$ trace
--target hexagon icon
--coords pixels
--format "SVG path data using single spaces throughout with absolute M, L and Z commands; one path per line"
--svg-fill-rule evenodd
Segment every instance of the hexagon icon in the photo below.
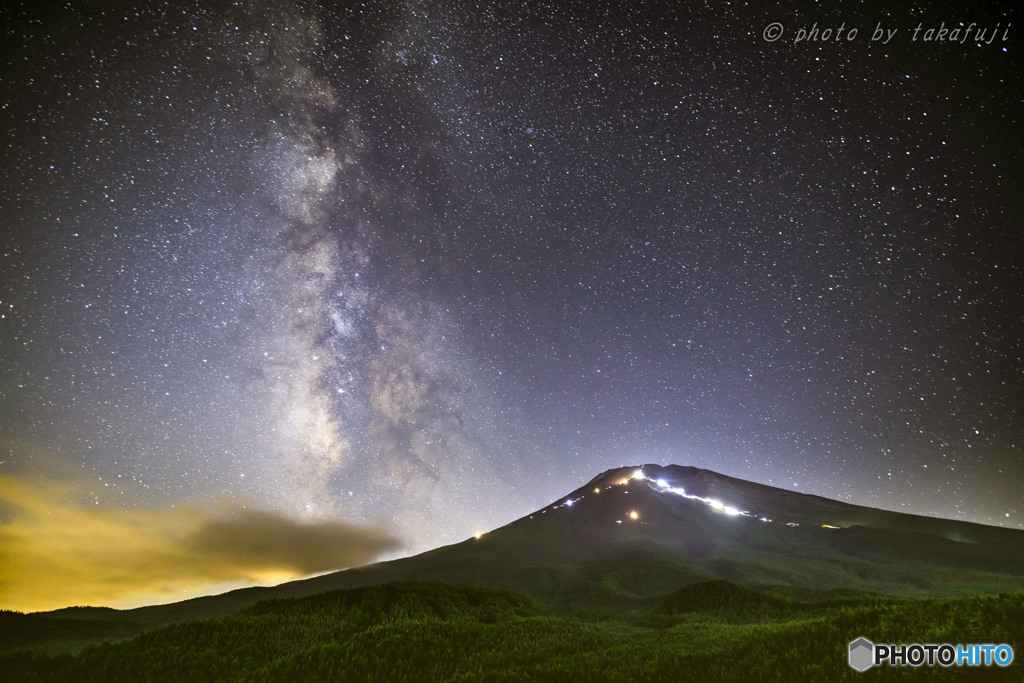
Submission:
M 848 660 L 849 666 L 861 673 L 874 665 L 874 644 L 863 637 L 860 637 L 849 643 L 849 649 Z

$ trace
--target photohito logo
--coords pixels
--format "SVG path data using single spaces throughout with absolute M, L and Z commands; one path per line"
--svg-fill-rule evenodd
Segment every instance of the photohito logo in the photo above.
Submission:
M 849 643 L 848 666 L 860 672 L 887 662 L 890 666 L 931 666 L 940 665 L 944 667 L 955 666 L 995 666 L 1005 667 L 1012 663 L 1014 654 L 1012 647 L 1006 644 L 972 644 L 968 645 L 934 644 L 911 644 L 907 645 L 875 644 L 862 636 Z

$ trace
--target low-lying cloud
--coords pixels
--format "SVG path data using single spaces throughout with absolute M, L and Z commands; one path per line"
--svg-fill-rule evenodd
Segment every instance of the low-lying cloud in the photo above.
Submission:
M 333 521 L 302 523 L 273 512 L 234 507 L 206 510 L 195 507 L 152 509 L 125 509 L 75 502 L 78 493 L 72 485 L 45 480 L 0 476 L 0 608 L 24 611 L 48 610 L 71 605 L 103 605 L 121 607 L 178 600 L 244 585 L 271 583 L 371 562 L 382 553 L 400 547 L 396 539 L 382 530 Z

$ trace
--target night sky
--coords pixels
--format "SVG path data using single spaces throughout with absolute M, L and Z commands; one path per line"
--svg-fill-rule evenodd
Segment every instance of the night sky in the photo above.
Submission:
M 642 2 L 258 3 L 97 2 L 4 4 L 0 24 L 0 607 L 27 609 L 166 601 L 255 581 L 271 581 L 429 549 L 502 525 L 554 500 L 607 468 L 648 462 L 682 464 L 866 506 L 1024 528 L 1024 126 L 1023 20 L 1013 3 L 886 9 L 881 5 Z

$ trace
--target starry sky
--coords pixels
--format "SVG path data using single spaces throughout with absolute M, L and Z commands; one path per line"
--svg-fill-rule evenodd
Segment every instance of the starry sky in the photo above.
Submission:
M 608 468 L 641 463 L 677 463 L 883 509 L 1024 528 L 1024 242 L 1022 17 L 1012 2 L 884 8 L 881 3 L 487 2 L 153 2 L 6 3 L 0 11 L 0 559 L 0 608 L 157 602 L 418 552 L 502 525 L 550 502 Z

